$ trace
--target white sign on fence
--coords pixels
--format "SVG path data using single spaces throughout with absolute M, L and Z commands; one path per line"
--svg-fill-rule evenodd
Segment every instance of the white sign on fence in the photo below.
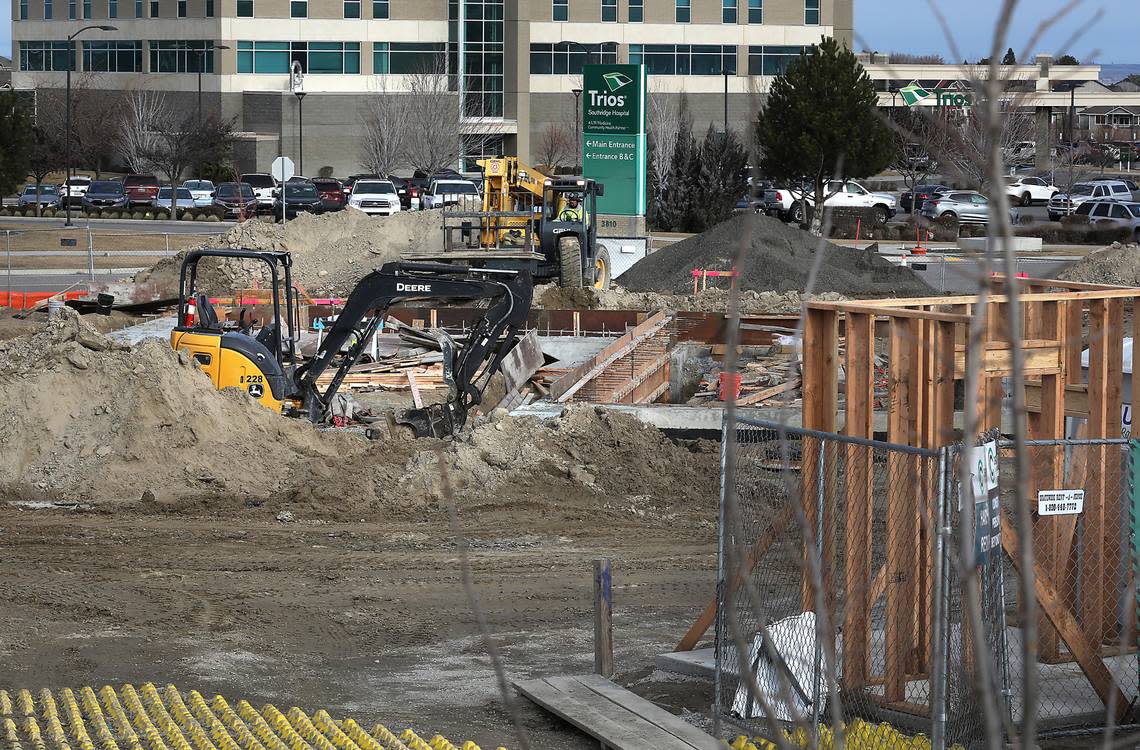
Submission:
M 1042 516 L 1065 515 L 1073 515 L 1083 513 L 1085 490 L 1044 490 L 1038 492 L 1038 514 Z

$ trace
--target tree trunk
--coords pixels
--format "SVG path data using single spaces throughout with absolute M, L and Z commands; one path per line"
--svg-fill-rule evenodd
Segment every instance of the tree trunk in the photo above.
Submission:
M 817 180 L 814 186 L 814 194 L 811 209 L 811 218 L 809 224 L 811 235 L 819 237 L 823 235 L 823 229 L 824 205 L 826 198 L 826 185 L 822 180 Z M 804 203 L 805 212 L 809 207 L 806 200 Z

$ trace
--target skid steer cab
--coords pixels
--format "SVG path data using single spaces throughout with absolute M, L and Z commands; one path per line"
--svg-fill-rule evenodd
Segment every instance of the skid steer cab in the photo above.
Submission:
M 547 266 L 556 269 L 559 284 L 564 287 L 592 286 L 599 289 L 608 289 L 612 278 L 612 264 L 607 250 L 597 244 L 597 197 L 604 196 L 604 186 L 589 178 L 546 179 L 543 186 L 543 210 L 540 225 L 540 244 Z
M 296 359 L 294 332 L 297 328 L 297 300 L 291 277 L 291 258 L 288 253 L 204 249 L 188 252 L 181 269 L 178 322 L 170 337 L 173 349 L 188 354 L 210 378 L 216 388 L 238 388 L 263 405 L 277 412 L 288 411 L 293 369 Z M 268 265 L 271 279 L 273 319 L 268 321 L 246 320 L 243 313 L 237 322 L 223 322 L 206 294 L 198 292 L 198 264 L 204 258 L 223 258 L 244 259 Z M 260 329 L 254 334 L 254 326 L 260 324 Z

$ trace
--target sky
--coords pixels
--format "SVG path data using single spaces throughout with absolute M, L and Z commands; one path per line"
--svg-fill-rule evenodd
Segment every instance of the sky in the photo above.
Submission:
M 956 62 L 951 47 L 930 6 L 932 1 L 946 19 L 960 56 L 972 62 L 989 55 L 994 27 L 1001 2 L 997 0 L 855 0 L 856 50 L 941 54 L 948 63 Z M 1113 63 L 1140 63 L 1140 53 L 1136 49 L 1137 0 L 1084 0 L 1046 33 L 1031 53 L 1072 54 L 1082 62 Z M 1070 4 L 1069 0 L 1020 0 L 1006 46 L 1013 47 L 1020 59 L 1040 23 Z M 1077 32 L 1088 24 L 1083 33 Z
M 1086 0 L 1041 40 L 1035 52 L 1071 53 L 1083 62 L 1118 63 L 1140 63 L 1140 52 L 1135 51 L 1137 0 Z M 955 62 L 949 45 L 926 0 L 856 0 L 856 48 L 886 52 L 940 53 L 948 62 Z M 985 31 L 992 29 L 1001 0 L 930 0 L 940 9 L 948 21 L 960 54 L 972 62 L 989 54 L 990 39 Z M 1019 55 L 1042 19 L 1064 7 L 1069 0 L 1021 0 L 1012 30 L 1010 44 Z M 0 55 L 11 56 L 11 2 L 0 0 Z M 1068 49 L 1062 49 L 1076 30 L 1092 19 L 1098 9 L 1104 14 Z

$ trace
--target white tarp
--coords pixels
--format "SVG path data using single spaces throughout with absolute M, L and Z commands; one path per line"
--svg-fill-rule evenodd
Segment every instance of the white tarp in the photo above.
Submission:
M 781 659 L 775 661 L 769 657 L 768 649 L 764 648 L 762 635 L 757 632 L 750 649 L 748 665 L 744 665 L 742 671 L 750 670 L 755 674 L 757 685 L 776 713 L 775 720 L 788 722 L 810 716 L 812 696 L 819 696 L 820 702 L 827 702 L 822 677 L 822 653 L 817 666 L 816 628 L 814 612 L 805 613 L 772 623 L 767 629 L 773 647 Z M 733 715 L 743 718 L 764 718 L 763 705 L 758 698 L 752 696 L 746 678 L 740 677 L 732 707 Z

